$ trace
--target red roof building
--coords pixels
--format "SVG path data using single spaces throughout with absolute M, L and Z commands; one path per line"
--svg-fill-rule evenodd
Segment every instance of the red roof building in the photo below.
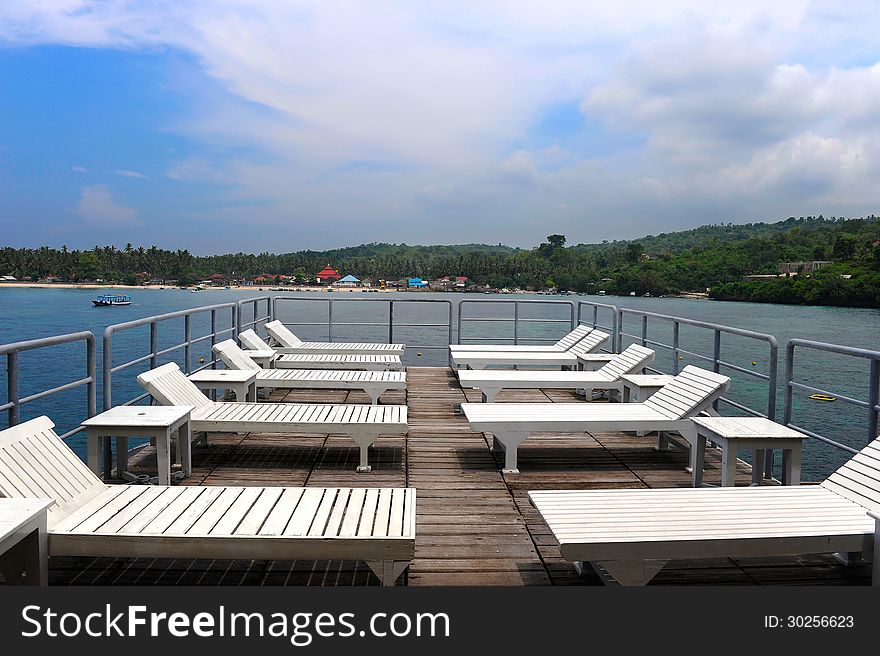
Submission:
M 317 278 L 318 282 L 335 282 L 343 277 L 328 264 L 324 269 L 317 274 Z

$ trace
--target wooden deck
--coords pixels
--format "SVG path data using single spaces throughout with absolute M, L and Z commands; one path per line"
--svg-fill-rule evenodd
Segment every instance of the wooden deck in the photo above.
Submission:
M 408 368 L 408 391 L 388 391 L 382 402 L 408 404 L 409 432 L 407 438 L 380 438 L 371 451 L 372 473 L 357 475 L 358 449 L 347 436 L 213 435 L 211 447 L 193 447 L 194 474 L 184 485 L 412 486 L 418 489 L 416 556 L 406 578 L 407 585 L 601 585 L 598 575 L 577 576 L 570 564 L 561 559 L 554 540 L 526 497 L 528 489 L 688 486 L 687 455 L 681 448 L 657 453 L 654 438 L 615 434 L 587 434 L 528 438 L 519 449 L 520 475 L 500 474 L 501 457 L 490 450 L 491 439 L 472 431 L 454 406 L 466 400 L 479 402 L 479 392 L 461 390 L 452 371 L 444 368 Z M 244 553 L 239 561 L 220 561 L 65 558 L 51 561 L 51 584 L 270 585 L 378 585 L 366 564 L 354 562 L 252 561 Z M 871 566 L 843 567 L 828 555 L 787 558 L 671 562 L 651 583 L 657 585 L 870 584 Z M 272 401 L 342 403 L 370 403 L 363 391 L 276 390 Z M 574 394 L 560 390 L 511 390 L 500 393 L 498 402 L 572 402 Z M 147 447 L 132 458 L 132 468 L 145 472 L 155 471 L 155 452 Z M 705 481 L 720 482 L 720 453 L 708 452 Z M 748 465 L 740 462 L 737 482 L 746 486 L 751 480 Z

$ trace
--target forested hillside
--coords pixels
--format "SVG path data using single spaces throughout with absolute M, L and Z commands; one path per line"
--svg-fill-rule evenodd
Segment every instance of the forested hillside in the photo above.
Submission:
M 692 230 L 648 236 L 637 240 L 566 246 L 565 235 L 554 234 L 532 250 L 481 244 L 428 246 L 376 243 L 327 251 L 300 251 L 283 254 L 229 254 L 198 257 L 185 250 L 170 251 L 156 248 L 99 246 L 87 251 L 48 248 L 0 250 L 0 274 L 35 280 L 51 276 L 61 280 L 105 279 L 136 283 L 144 272 L 152 278 L 173 279 L 185 284 L 217 273 L 243 280 L 261 274 L 294 276 L 298 282 L 313 282 L 315 273 L 329 263 L 340 272 L 361 278 L 396 279 L 412 275 L 432 280 L 443 276 L 465 276 L 479 285 L 537 290 L 556 288 L 588 293 L 655 295 L 707 290 L 712 298 L 769 302 L 880 306 L 880 223 L 874 215 L 859 220 L 818 217 L 794 218 L 771 224 L 764 223 L 707 225 Z M 828 261 L 817 271 L 784 277 L 745 281 L 745 275 L 776 274 L 784 262 Z

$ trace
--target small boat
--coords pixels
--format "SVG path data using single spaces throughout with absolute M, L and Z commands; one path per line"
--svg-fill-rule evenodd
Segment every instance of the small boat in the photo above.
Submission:
M 836 400 L 836 397 L 818 393 L 809 396 L 809 398 L 813 400 L 828 401 L 832 401 Z
M 132 301 L 130 296 L 124 295 L 111 295 L 99 295 L 92 301 L 94 306 L 98 307 L 124 305 L 130 305 Z

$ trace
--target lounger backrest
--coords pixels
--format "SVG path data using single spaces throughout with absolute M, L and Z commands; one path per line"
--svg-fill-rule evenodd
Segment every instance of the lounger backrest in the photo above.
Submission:
M 228 339 L 214 345 L 212 349 L 220 358 L 229 369 L 246 370 L 261 370 L 261 367 L 248 356 L 245 351 L 238 346 L 233 339 Z
M 655 353 L 652 349 L 636 344 L 632 344 L 619 354 L 615 355 L 613 359 L 597 370 L 596 374 L 609 380 L 617 380 L 622 375 L 637 372 L 654 360 Z
M 870 510 L 880 511 L 880 436 L 878 436 L 831 475 L 820 485 Z
M 283 347 L 297 347 L 303 342 L 295 335 L 279 320 L 274 320 L 266 324 L 266 329 L 270 336 L 275 340 Z
M 138 382 L 162 405 L 178 405 L 200 407 L 212 404 L 212 401 L 203 394 L 194 383 L 187 379 L 177 364 L 172 362 L 141 374 L 137 378 Z
M 239 337 L 244 345 L 249 349 L 256 350 L 272 350 L 272 347 L 255 332 L 251 328 L 239 333 Z
M 644 405 L 658 411 L 670 419 L 681 419 L 696 415 L 703 410 L 709 407 L 711 403 L 729 388 L 730 381 L 728 377 L 689 364 L 672 381 L 660 389 L 645 401 Z
M 554 346 L 565 351 L 582 339 L 594 329 L 586 324 L 579 324 L 576 328 L 563 337 L 554 344 Z
M 593 352 L 598 349 L 610 340 L 610 335 L 599 330 L 594 329 L 588 334 L 575 344 L 569 348 L 567 352 L 577 356 Z
M 49 525 L 53 524 L 62 519 L 84 503 L 105 490 L 106 486 L 58 436 L 55 432 L 53 423 L 46 415 L 0 431 L 0 496 L 10 498 L 53 498 L 57 504 L 49 509 Z

